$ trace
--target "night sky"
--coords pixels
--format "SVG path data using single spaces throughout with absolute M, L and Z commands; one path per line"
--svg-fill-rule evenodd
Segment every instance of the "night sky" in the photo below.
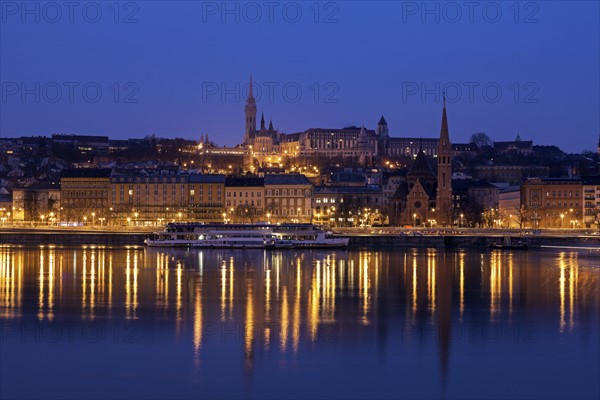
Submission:
M 373 129 L 382 114 L 386 117 L 391 136 L 435 137 L 439 134 L 442 90 L 447 91 L 450 134 L 453 142 L 465 142 L 473 132 L 485 132 L 494 140 L 512 140 L 518 134 L 539 144 L 554 144 L 569 152 L 596 149 L 600 127 L 600 8 L 598 2 L 480 2 L 471 7 L 469 2 L 250 2 L 120 2 L 81 2 L 72 9 L 61 3 L 1 1 L 0 6 L 0 74 L 1 86 L 0 137 L 63 134 L 107 135 L 113 139 L 151 135 L 197 139 L 205 133 L 218 144 L 233 145 L 242 141 L 244 126 L 244 105 L 249 75 L 254 77 L 259 117 L 262 112 L 282 132 L 293 133 L 313 127 L 334 128 L 362 124 Z

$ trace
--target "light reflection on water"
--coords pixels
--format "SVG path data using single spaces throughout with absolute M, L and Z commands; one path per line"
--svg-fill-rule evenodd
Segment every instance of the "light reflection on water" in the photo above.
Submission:
M 0 397 L 302 397 L 467 397 L 486 396 L 598 397 L 599 352 L 600 254 L 592 251 L 454 252 L 431 249 L 384 251 L 297 251 L 227 250 L 193 251 L 90 247 L 80 248 L 44 247 L 0 247 L 0 381 Z M 46 385 L 26 385 L 32 375 Z M 518 384 L 506 385 L 511 376 Z

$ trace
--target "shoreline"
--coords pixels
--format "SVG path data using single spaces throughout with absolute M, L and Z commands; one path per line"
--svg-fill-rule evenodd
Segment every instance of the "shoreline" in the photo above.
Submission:
M 385 227 L 387 228 L 344 228 L 334 230 L 335 234 L 350 237 L 349 249 L 366 249 L 373 250 L 389 248 L 415 247 L 444 248 L 452 249 L 461 248 L 489 248 L 491 244 L 500 242 L 503 236 L 517 237 L 525 242 L 531 248 L 540 248 L 544 246 L 560 248 L 582 247 L 600 250 L 600 235 L 589 235 L 584 231 L 566 231 L 550 230 L 532 234 L 530 230 L 486 229 L 476 229 L 456 228 L 438 231 Z M 146 235 L 161 229 L 157 227 L 136 227 L 115 229 L 111 227 L 94 228 L 70 227 L 1 227 L 0 232 L 0 244 L 27 245 L 80 245 L 143 246 Z

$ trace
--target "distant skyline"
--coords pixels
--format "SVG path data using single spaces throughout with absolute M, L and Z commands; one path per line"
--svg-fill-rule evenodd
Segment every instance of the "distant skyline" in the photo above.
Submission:
M 32 136 L 57 134 L 106 135 L 115 140 L 150 135 L 196 139 L 207 133 L 219 145 L 241 144 L 244 132 L 244 106 L 250 74 L 262 95 L 257 97 L 258 113 L 282 132 L 291 133 L 316 127 L 333 128 L 355 125 L 374 129 L 382 114 L 387 120 L 391 136 L 439 137 L 443 90 L 448 93 L 448 123 L 452 142 L 466 142 L 474 132 L 485 132 L 495 141 L 513 140 L 518 135 L 539 145 L 556 145 L 569 153 L 596 149 L 600 130 L 600 12 L 599 2 L 482 2 L 474 9 L 471 2 L 326 2 L 320 3 L 280 2 L 277 7 L 268 2 L 228 2 L 225 10 L 222 2 L 149 2 L 99 3 L 99 11 L 84 3 L 71 10 L 59 2 L 56 10 L 34 1 L 23 11 L 21 2 L 0 2 L 0 137 Z

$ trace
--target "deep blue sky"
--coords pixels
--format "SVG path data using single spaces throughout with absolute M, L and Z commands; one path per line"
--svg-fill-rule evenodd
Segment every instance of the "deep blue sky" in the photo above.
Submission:
M 262 92 L 257 108 L 281 130 L 290 133 L 313 127 L 341 127 L 354 124 L 374 128 L 382 113 L 387 119 L 392 136 L 437 137 L 441 114 L 440 91 L 448 84 L 448 114 L 451 138 L 455 142 L 465 142 L 473 132 L 485 131 L 494 140 L 512 140 L 518 133 L 537 144 L 555 144 L 570 152 L 596 148 L 600 127 L 600 11 L 598 2 L 480 2 L 471 15 L 468 2 L 428 2 L 431 13 L 425 13 L 423 2 L 320 2 L 318 16 L 313 2 L 278 2 L 270 21 L 268 2 L 226 3 L 233 13 L 225 14 L 222 2 L 121 2 L 118 17 L 112 2 L 80 3 L 70 20 L 69 9 L 59 1 L 61 17 L 54 23 L 57 9 L 38 2 L 27 3 L 34 14 L 23 14 L 22 2 L 0 2 L 1 137 L 66 133 L 107 135 L 113 138 L 140 137 L 151 134 L 167 137 L 197 138 L 206 132 L 219 144 L 232 145 L 241 141 L 244 127 L 244 98 L 231 93 L 222 98 L 222 89 L 244 88 L 251 73 Z M 69 81 L 78 84 L 69 100 Z M 96 87 L 102 91 L 102 97 L 93 104 Z M 98 3 L 103 14 L 93 22 Z M 268 95 L 269 84 L 274 86 L 272 102 Z M 57 87 L 61 87 L 61 97 L 55 102 Z M 123 23 L 128 15 L 138 22 Z M 253 23 L 259 5 L 262 15 Z M 473 98 L 469 99 L 469 85 L 473 85 Z M 88 83 L 88 98 L 81 91 Z M 297 87 L 303 91 L 295 103 Z M 123 102 L 126 95 L 137 103 Z M 299 8 L 303 14 L 293 22 Z

